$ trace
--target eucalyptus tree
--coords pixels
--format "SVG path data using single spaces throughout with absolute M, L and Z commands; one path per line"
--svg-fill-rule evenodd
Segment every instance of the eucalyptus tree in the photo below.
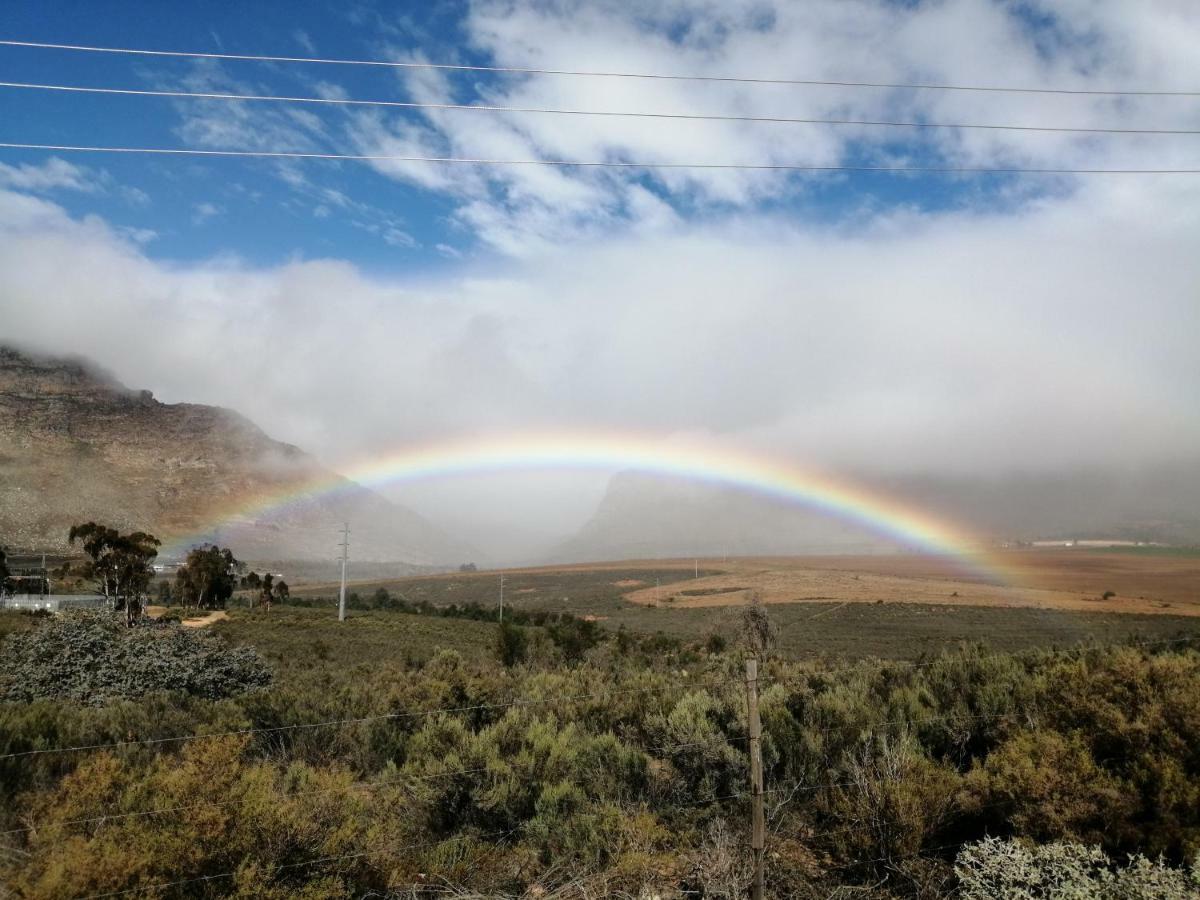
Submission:
M 180 566 L 176 576 L 177 587 L 185 607 L 195 606 L 204 609 L 222 609 L 238 585 L 238 575 L 244 565 L 234 557 L 231 550 L 213 545 L 205 545 L 190 550 L 184 565 Z
M 98 590 L 106 597 L 111 609 L 124 612 L 127 626 L 135 624 L 141 613 L 144 599 L 154 575 L 152 561 L 156 558 L 161 542 L 151 534 L 139 531 L 123 534 L 117 529 L 92 522 L 72 526 L 68 534 L 69 543 L 73 545 L 78 541 L 89 559 L 85 574 L 94 580 Z

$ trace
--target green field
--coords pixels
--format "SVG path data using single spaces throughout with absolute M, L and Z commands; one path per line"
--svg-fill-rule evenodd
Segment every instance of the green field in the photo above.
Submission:
M 1093 553 L 1120 554 L 1139 556 L 1157 557 L 1200 558 L 1200 546 L 1112 546 L 1114 547 L 1086 548 L 1081 552 Z
M 1200 623 L 1195 617 L 1072 612 L 1063 610 L 897 603 L 886 604 L 816 602 L 771 605 L 770 616 L 779 626 L 779 652 L 792 658 L 827 656 L 853 659 L 871 657 L 910 659 L 965 643 L 982 643 L 999 650 L 1070 646 L 1078 643 L 1167 638 L 1196 633 Z M 672 608 L 668 605 L 652 607 L 626 601 L 616 581 L 637 580 L 648 586 L 660 582 L 667 597 L 692 576 L 691 570 L 630 568 L 613 570 L 564 570 L 552 572 L 514 572 L 505 574 L 505 601 L 507 608 L 568 613 L 577 616 L 594 616 L 603 627 L 647 634 L 661 633 L 688 642 L 701 642 L 714 633 L 734 638 L 738 613 L 735 607 Z M 369 603 L 372 593 L 381 588 L 412 602 L 426 601 L 441 607 L 474 603 L 493 609 L 498 603 L 499 575 L 489 573 L 355 583 L 351 590 L 361 603 Z M 297 597 L 323 598 L 326 619 L 332 618 L 336 601 L 325 588 L 298 589 Z M 351 610 L 351 617 L 364 615 L 364 611 Z

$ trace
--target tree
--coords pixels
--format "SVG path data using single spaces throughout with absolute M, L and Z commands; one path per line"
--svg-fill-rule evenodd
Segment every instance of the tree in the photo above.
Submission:
M 274 576 L 269 572 L 263 575 L 260 598 L 267 612 L 269 613 L 270 607 L 274 592 L 273 580 Z
M 119 534 L 115 529 L 92 522 L 72 526 L 68 536 L 70 545 L 74 545 L 78 539 L 89 560 L 85 567 L 84 576 L 95 580 L 98 589 L 108 600 L 110 607 L 115 607 L 113 561 L 113 553 Z
M 189 551 L 185 564 L 179 568 L 176 578 L 178 592 L 183 601 L 185 608 L 193 605 L 202 609 L 222 609 L 232 595 L 237 582 L 237 574 L 242 565 L 233 555 L 231 550 L 212 545 L 206 545 Z
M 281 603 L 286 602 L 290 596 L 290 590 L 285 580 L 280 579 L 275 585 L 274 589 L 275 597 Z
M 10 575 L 10 571 L 7 565 L 7 558 L 6 549 L 0 545 L 0 596 L 8 591 L 8 579 Z
M 524 629 L 502 621 L 499 625 L 499 630 L 497 636 L 496 651 L 497 657 L 504 666 L 509 667 L 524 662 L 527 657 L 528 640 Z
M 132 626 L 140 615 L 144 599 L 154 575 L 152 564 L 161 542 L 152 535 L 140 531 L 122 535 L 117 529 L 90 522 L 71 527 L 69 534 L 69 543 L 74 544 L 78 539 L 89 558 L 87 576 L 93 578 L 113 609 L 125 611 L 126 625 Z

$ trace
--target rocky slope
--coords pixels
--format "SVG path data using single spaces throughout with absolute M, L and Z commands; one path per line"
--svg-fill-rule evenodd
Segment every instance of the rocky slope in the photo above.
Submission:
M 31 550 L 62 550 L 70 524 L 95 519 L 127 529 L 144 529 L 170 541 L 197 535 L 222 542 L 246 559 L 333 559 L 341 521 L 351 521 L 353 553 L 358 560 L 400 561 L 421 565 L 456 564 L 472 557 L 474 552 L 414 513 L 348 481 L 338 491 L 259 516 L 229 515 L 253 506 L 255 499 L 290 492 L 308 484 L 334 477 L 300 449 L 271 439 L 247 419 L 230 410 L 194 404 L 162 404 L 146 391 L 131 391 L 86 361 L 42 358 L 0 346 L 0 543 Z

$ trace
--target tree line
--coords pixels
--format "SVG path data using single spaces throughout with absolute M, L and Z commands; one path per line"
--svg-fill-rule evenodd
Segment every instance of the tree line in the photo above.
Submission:
M 123 532 L 112 526 L 90 521 L 72 526 L 68 533 L 68 545 L 79 547 L 85 557 L 84 563 L 73 571 L 68 563 L 59 571 L 63 576 L 72 571 L 91 585 L 104 598 L 109 609 L 122 614 L 126 625 L 133 627 L 143 615 L 156 574 L 154 565 L 161 542 L 156 536 L 142 531 Z M 261 576 L 251 571 L 227 548 L 206 544 L 191 549 L 175 574 L 174 583 L 160 581 L 158 599 L 184 606 L 185 611 L 223 609 L 238 588 L 251 590 L 252 605 L 261 604 L 269 611 L 272 601 L 287 600 L 291 593 L 287 584 L 269 573 Z M 0 588 L 7 592 L 12 585 L 6 549 L 0 546 Z

